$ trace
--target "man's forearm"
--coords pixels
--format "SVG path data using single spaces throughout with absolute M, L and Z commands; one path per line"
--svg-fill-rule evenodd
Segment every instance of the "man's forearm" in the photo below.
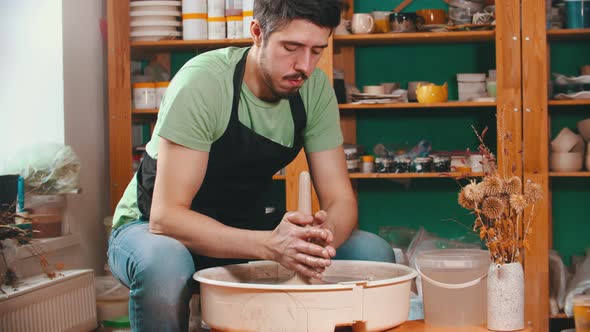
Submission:
M 191 252 L 206 256 L 218 258 L 268 259 L 272 256 L 264 244 L 270 235 L 270 231 L 256 231 L 240 229 L 227 226 L 207 216 L 181 207 L 166 209 L 166 216 L 152 218 L 150 225 L 150 231 L 155 234 L 165 235 L 176 239 L 185 245 Z
M 358 221 L 358 214 L 357 203 L 355 199 L 343 200 L 337 201 L 326 207 L 325 210 L 327 213 L 327 218 L 326 222 L 333 231 L 334 235 L 334 240 L 332 245 L 337 248 L 347 240 L 354 229 Z

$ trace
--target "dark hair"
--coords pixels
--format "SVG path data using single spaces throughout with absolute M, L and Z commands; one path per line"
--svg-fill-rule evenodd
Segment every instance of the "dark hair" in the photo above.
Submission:
M 262 31 L 264 37 L 267 37 L 274 32 L 280 30 L 293 20 L 298 19 L 308 20 L 318 26 L 326 28 L 333 29 L 339 25 L 342 6 L 341 0 L 254 0 L 254 18 L 259 21 Z

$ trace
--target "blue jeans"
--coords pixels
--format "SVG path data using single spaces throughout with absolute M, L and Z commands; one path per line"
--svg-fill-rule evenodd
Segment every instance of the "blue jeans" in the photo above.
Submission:
M 112 274 L 130 289 L 129 316 L 133 331 L 187 331 L 189 318 L 189 302 L 197 286 L 192 277 L 196 271 L 193 256 L 185 246 L 173 238 L 149 233 L 148 222 L 139 220 L 114 229 L 109 240 L 108 259 Z M 363 231 L 355 230 L 347 242 L 338 249 L 335 259 L 364 260 L 394 262 L 394 256 L 391 246 L 379 236 Z

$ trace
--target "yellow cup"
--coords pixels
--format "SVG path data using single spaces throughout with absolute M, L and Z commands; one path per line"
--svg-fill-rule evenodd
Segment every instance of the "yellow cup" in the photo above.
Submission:
M 391 13 L 392 12 L 386 11 L 373 11 L 372 14 L 374 21 L 375 26 L 374 31 L 376 33 L 385 33 L 390 32 L 390 28 L 389 17 Z
M 590 295 L 576 295 L 573 300 L 574 308 L 574 315 L 576 332 L 590 332 Z

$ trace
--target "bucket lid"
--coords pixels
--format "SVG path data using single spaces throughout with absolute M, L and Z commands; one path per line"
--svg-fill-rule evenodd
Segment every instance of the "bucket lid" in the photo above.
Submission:
M 488 251 L 476 249 L 443 249 L 441 250 L 436 250 L 426 251 L 418 253 L 416 260 L 416 264 L 421 268 L 450 269 L 457 269 L 476 268 L 487 267 L 492 262 Z
M 574 296 L 573 301 L 574 306 L 590 306 L 590 294 L 584 295 L 586 294 L 582 294 Z
M 110 319 L 105 320 L 102 322 L 104 327 L 125 328 L 129 328 L 131 327 L 129 317 L 127 316 L 124 316 L 116 318 Z

